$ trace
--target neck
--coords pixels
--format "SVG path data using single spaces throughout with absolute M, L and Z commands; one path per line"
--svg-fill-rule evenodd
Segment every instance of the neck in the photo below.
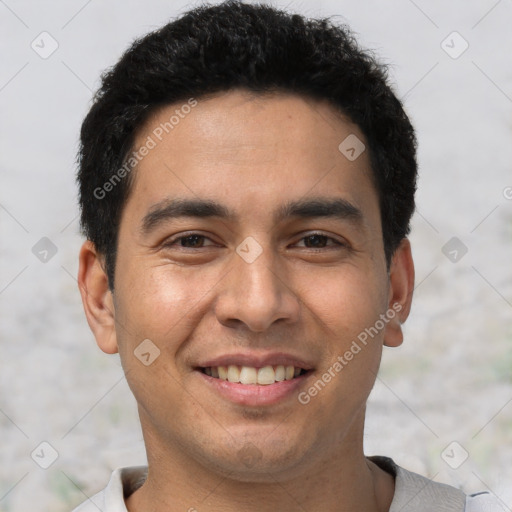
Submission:
M 362 510 L 369 512 L 388 512 L 394 493 L 394 478 L 364 457 L 362 445 L 362 427 L 354 425 L 357 433 L 355 437 L 349 433 L 333 448 L 313 462 L 301 463 L 299 469 L 282 473 L 273 471 L 267 473 L 259 471 L 251 481 L 241 481 L 234 470 L 230 473 L 206 466 L 176 447 L 162 447 L 153 436 L 145 432 L 145 438 L 148 456 L 148 476 L 144 485 L 129 497 L 126 502 L 129 512 L 181 510 L 192 512 L 207 510 L 211 512 L 229 512 L 243 510 L 247 512 L 259 512 L 319 510 L 326 512 L 350 512 Z

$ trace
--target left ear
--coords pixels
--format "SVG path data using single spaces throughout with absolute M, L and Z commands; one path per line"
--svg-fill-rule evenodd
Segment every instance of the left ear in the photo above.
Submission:
M 412 257 L 410 241 L 405 237 L 396 250 L 392 258 L 389 272 L 390 286 L 388 304 L 388 312 L 396 312 L 386 325 L 384 333 L 384 345 L 391 347 L 397 347 L 401 345 L 403 341 L 403 333 L 401 324 L 405 322 L 409 315 L 410 311 L 414 287 L 414 265 Z

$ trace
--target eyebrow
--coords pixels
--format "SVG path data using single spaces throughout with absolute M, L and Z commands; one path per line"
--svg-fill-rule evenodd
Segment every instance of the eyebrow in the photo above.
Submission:
M 348 220 L 354 223 L 361 224 L 363 220 L 363 214 L 361 210 L 347 200 L 340 198 L 310 198 L 310 199 L 291 201 L 280 207 L 274 214 L 274 222 L 277 223 L 287 218 L 297 217 L 305 219 L 310 218 L 332 218 L 342 220 Z
M 177 199 L 167 200 L 167 199 L 154 205 L 144 217 L 142 221 L 142 233 L 147 234 L 154 229 L 163 223 L 169 220 L 181 217 L 191 217 L 200 218 L 217 217 L 228 220 L 233 218 L 233 214 L 224 206 L 219 203 L 210 200 L 188 199 Z
M 167 199 L 158 203 L 152 207 L 142 220 L 141 231 L 145 236 L 162 224 L 170 220 L 182 217 L 205 218 L 215 217 L 226 220 L 236 220 L 236 214 L 220 203 L 211 200 L 191 199 L 179 199 Z M 363 214 L 361 210 L 347 200 L 340 198 L 308 198 L 289 202 L 279 207 L 275 212 L 273 218 L 274 224 L 293 217 L 305 219 L 312 218 L 332 218 L 342 220 L 347 220 L 355 224 L 363 224 Z

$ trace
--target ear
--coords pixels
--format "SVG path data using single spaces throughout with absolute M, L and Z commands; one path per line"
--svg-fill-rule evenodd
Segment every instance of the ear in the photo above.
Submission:
M 401 324 L 405 322 L 409 315 L 410 311 L 414 287 L 414 265 L 412 257 L 411 248 L 409 240 L 404 238 L 394 253 L 390 267 L 389 274 L 390 286 L 388 304 L 388 315 L 389 321 L 386 325 L 384 336 L 384 345 L 392 347 L 397 347 L 401 345 L 403 341 L 403 334 Z M 392 312 L 396 314 L 391 318 Z
M 96 339 L 98 345 L 105 353 L 112 354 L 118 352 L 115 324 L 115 315 L 113 297 L 108 285 L 108 279 L 103 266 L 103 258 L 97 252 L 94 244 L 88 240 L 82 246 L 79 256 L 79 262 L 78 283 L 84 308 L 88 323 Z

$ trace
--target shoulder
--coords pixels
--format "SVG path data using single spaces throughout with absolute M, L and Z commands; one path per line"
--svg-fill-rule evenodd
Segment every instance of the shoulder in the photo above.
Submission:
M 114 470 L 107 485 L 104 489 L 88 499 L 71 512 L 98 512 L 99 509 L 103 512 L 127 512 L 125 504 L 124 498 L 132 493 L 143 484 L 147 475 L 147 466 L 122 467 Z
M 391 458 L 377 456 L 368 458 L 395 477 L 395 494 L 389 512 L 429 512 L 433 510 L 437 512 L 482 512 L 488 504 L 495 503 L 491 494 L 487 493 L 479 493 L 475 495 L 468 496 L 461 490 L 451 486 L 431 480 L 416 473 L 407 470 L 397 465 Z M 490 510 L 502 510 L 491 508 Z
M 465 512 L 506 512 L 507 510 L 501 502 L 492 494 L 488 492 L 482 492 L 467 496 Z
M 442 483 L 436 482 L 418 474 L 397 466 L 397 476 L 395 482 L 395 495 L 390 512 L 395 512 L 395 506 L 396 510 L 409 511 L 426 512 L 434 509 L 440 512 L 464 512 L 466 501 L 466 497 L 465 493 L 454 487 Z

